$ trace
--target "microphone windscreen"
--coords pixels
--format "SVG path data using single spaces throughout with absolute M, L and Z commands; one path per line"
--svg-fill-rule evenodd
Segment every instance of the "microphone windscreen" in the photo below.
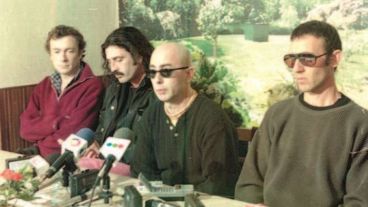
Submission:
M 88 142 L 88 144 L 89 146 L 92 142 L 94 137 L 94 133 L 91 129 L 87 128 L 83 128 L 79 130 L 75 135 L 76 135 L 82 138 Z
M 133 131 L 131 129 L 127 128 L 120 128 L 116 130 L 113 136 L 113 137 L 118 138 L 122 138 L 130 140 L 133 140 L 135 135 Z

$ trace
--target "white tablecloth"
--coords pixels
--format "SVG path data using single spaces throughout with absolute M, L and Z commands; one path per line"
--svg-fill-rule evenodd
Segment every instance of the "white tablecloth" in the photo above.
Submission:
M 53 181 L 48 185 L 42 189 L 35 195 L 40 198 L 30 203 L 19 200 L 16 203 L 17 206 L 38 207 L 66 206 L 70 206 L 74 202 L 70 197 L 69 188 L 61 186 L 60 177 L 55 177 Z M 121 176 L 111 175 L 111 190 L 115 195 L 110 203 L 111 204 L 104 204 L 102 200 L 94 201 L 92 207 L 106 206 L 122 206 L 122 196 L 124 187 L 130 185 L 138 185 L 138 180 L 129 177 Z M 251 206 L 243 202 L 238 201 L 217 196 L 207 195 L 201 195 L 199 198 L 205 206 L 214 207 L 240 207 Z M 19 154 L 14 153 L 0 150 L 0 171 L 4 171 L 2 170 L 5 169 L 5 160 L 11 158 L 15 158 L 19 156 Z M 143 194 L 143 199 L 149 199 L 153 197 L 148 194 Z M 80 206 L 87 206 L 86 202 L 82 202 Z M 183 202 L 175 202 L 181 206 L 184 206 Z M 79 199 L 73 198 L 77 201 Z M 97 190 L 95 195 L 98 194 Z

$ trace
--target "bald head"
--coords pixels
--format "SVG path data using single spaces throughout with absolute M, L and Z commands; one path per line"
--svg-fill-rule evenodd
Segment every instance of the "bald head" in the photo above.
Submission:
M 194 70 L 191 64 L 191 57 L 190 53 L 187 48 L 180 44 L 176 43 L 164 43 L 155 49 L 151 56 L 150 65 L 150 69 L 148 75 L 149 79 L 150 77 L 156 95 L 159 99 L 167 104 L 181 104 L 188 97 L 192 94 L 191 81 L 194 75 Z
M 155 58 L 157 59 L 158 58 L 163 59 L 164 57 L 164 61 L 161 61 L 162 64 L 176 64 L 184 66 L 191 66 L 191 55 L 189 51 L 186 47 L 181 44 L 172 42 L 168 42 L 170 43 L 164 43 L 157 47 L 154 51 L 152 55 L 151 60 Z

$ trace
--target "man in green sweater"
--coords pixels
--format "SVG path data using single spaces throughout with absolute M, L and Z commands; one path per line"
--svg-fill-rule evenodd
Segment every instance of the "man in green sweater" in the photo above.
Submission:
M 137 140 L 136 148 L 131 167 L 133 176 L 137 176 L 140 172 L 150 180 L 161 180 L 167 185 L 182 184 L 193 184 L 195 190 L 212 194 L 233 197 L 235 184 L 239 174 L 237 142 L 236 131 L 230 120 L 222 109 L 212 101 L 192 89 L 191 81 L 195 72 L 191 62 L 191 55 L 185 47 L 176 43 L 165 43 L 154 50 L 150 63 L 150 69 L 146 75 L 151 79 L 154 91 L 159 100 L 148 107 L 136 128 Z
M 235 189 L 235 198 L 241 200 L 254 203 L 261 203 L 271 207 L 299 206 L 368 206 L 368 112 L 337 90 L 335 82 L 335 74 L 342 55 L 342 46 L 340 38 L 336 29 L 327 23 L 318 21 L 309 21 L 298 26 L 291 34 L 291 42 L 288 54 L 284 56 L 284 61 L 290 69 L 295 80 L 296 85 L 301 92 L 299 96 L 275 104 L 268 110 L 260 127 L 254 137 L 252 142 Z

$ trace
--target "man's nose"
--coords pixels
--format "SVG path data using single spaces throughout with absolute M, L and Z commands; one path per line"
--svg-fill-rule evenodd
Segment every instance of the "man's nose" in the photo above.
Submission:
M 152 78 L 152 82 L 158 84 L 162 83 L 163 82 L 163 78 L 159 72 L 156 72 L 155 76 Z
M 117 70 L 118 70 L 117 64 L 116 64 L 113 62 L 110 63 L 110 68 L 111 72 L 113 72 Z
M 66 52 L 62 52 L 60 56 L 62 56 L 59 58 L 63 61 L 67 61 L 68 60 L 67 55 L 67 53 Z
M 300 72 L 304 71 L 305 67 L 304 69 L 305 66 L 298 60 L 300 59 L 296 59 L 293 67 L 293 72 L 297 73 Z

